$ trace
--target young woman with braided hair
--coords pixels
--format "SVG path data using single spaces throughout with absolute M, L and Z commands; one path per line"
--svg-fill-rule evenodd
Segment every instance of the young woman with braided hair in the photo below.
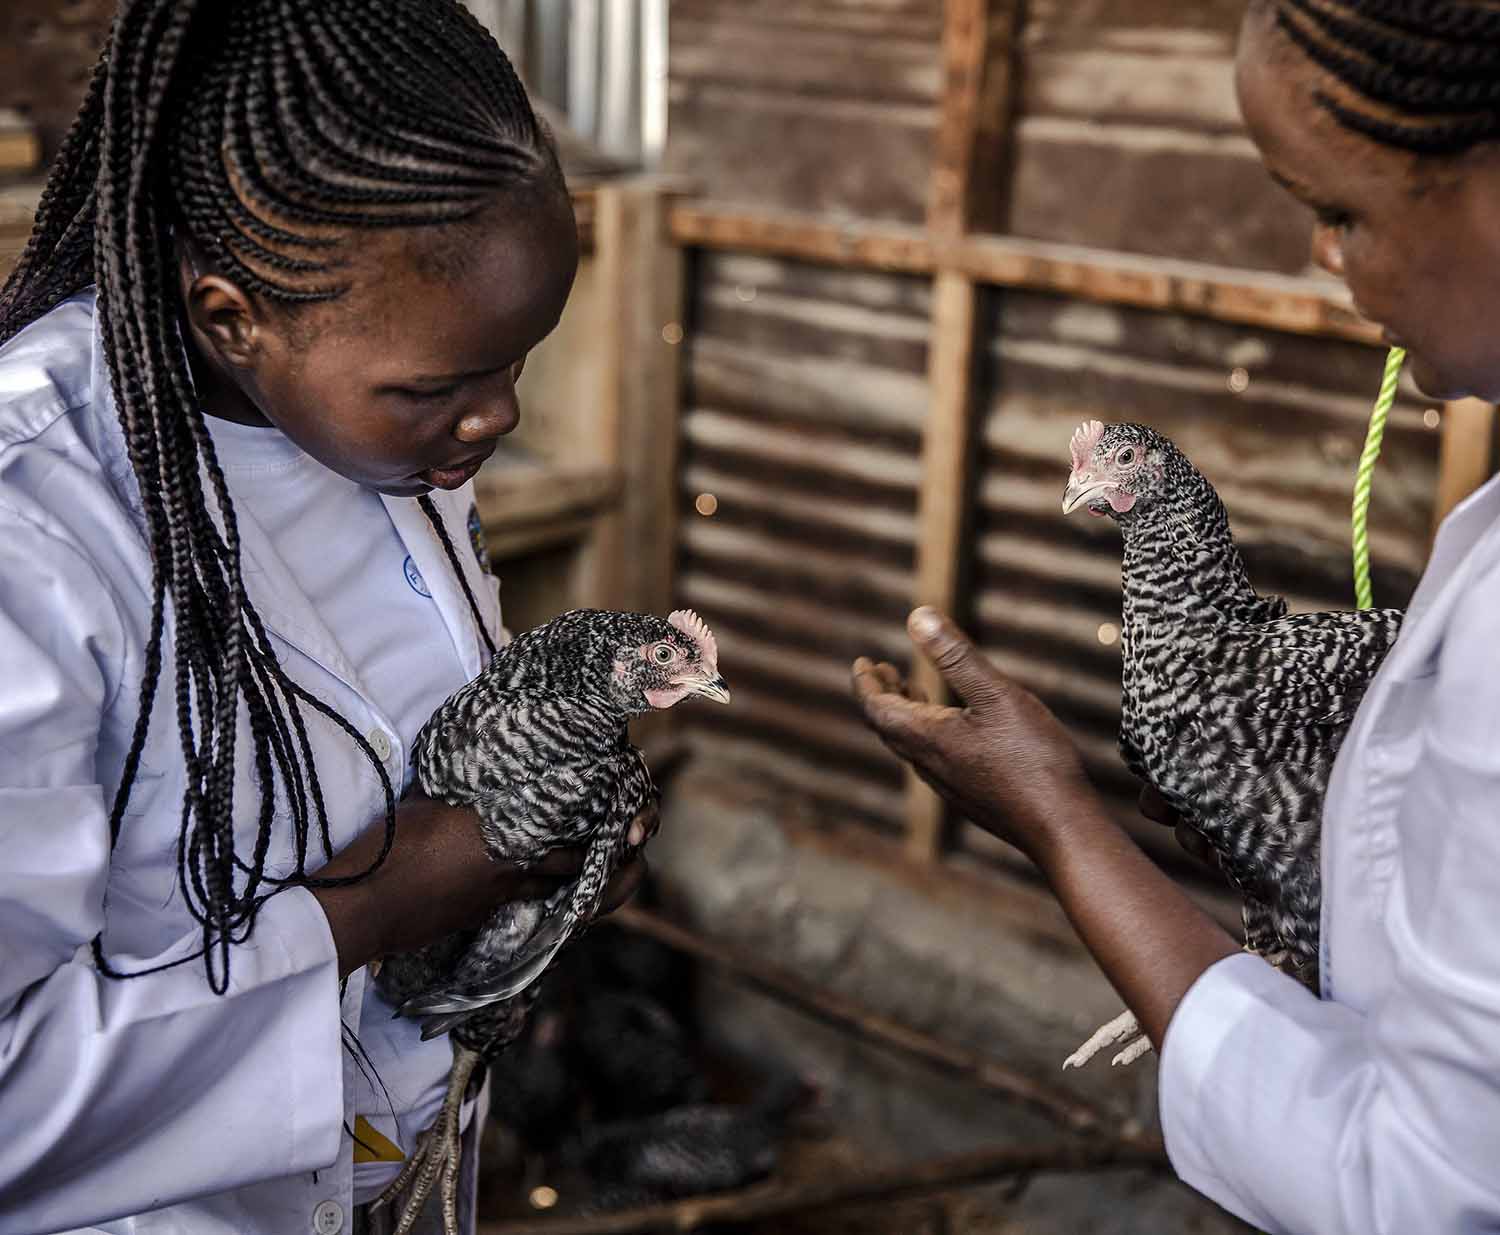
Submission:
M 1181 1177 L 1262 1230 L 1320 1235 L 1409 1235 L 1500 1230 L 1500 729 L 1500 481 L 1492 481 L 1448 516 L 1398 639 L 1365 697 L 1339 754 L 1322 814 L 1322 999 L 1236 944 L 1133 846 L 1085 779 L 1073 741 L 1036 698 L 998 672 L 944 616 L 920 609 L 909 622 L 914 642 L 942 671 L 966 705 L 947 709 L 910 698 L 892 666 L 857 662 L 854 684 L 871 724 L 964 814 L 1017 846 L 1037 864 L 1082 937 L 1161 1054 L 1160 1102 L 1167 1149 Z M 1500 398 L 1500 5 L 1491 0 L 1253 0 L 1242 32 L 1237 75 L 1241 108 L 1270 173 L 1316 213 L 1315 260 L 1346 281 L 1360 310 L 1409 352 L 1416 382 L 1432 398 Z
M 410 741 L 435 706 L 480 669 L 501 633 L 497 594 L 483 564 L 469 479 L 519 417 L 515 386 L 527 353 L 556 325 L 577 268 L 576 230 L 554 151 L 503 53 L 453 0 L 124 0 L 81 111 L 54 164 L 28 248 L 0 293 L 0 1124 L 0 1233 L 93 1229 L 231 1235 L 354 1228 L 397 1165 L 355 1161 L 351 1130 L 363 1124 L 408 1151 L 441 1101 L 451 1052 L 382 1005 L 362 967 L 384 952 L 416 948 L 577 871 L 579 855 L 558 855 L 526 875 L 489 860 L 471 814 L 404 793 Z M 615 900 L 641 875 L 636 861 L 620 877 Z

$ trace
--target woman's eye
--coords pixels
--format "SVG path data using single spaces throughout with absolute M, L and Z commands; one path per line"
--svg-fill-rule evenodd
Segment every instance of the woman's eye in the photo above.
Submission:
M 433 403 L 440 402 L 454 395 L 458 389 L 457 385 L 433 389 L 409 389 L 401 391 L 402 397 L 410 401 L 420 403 Z
M 1316 221 L 1320 227 L 1341 231 L 1346 231 L 1353 225 L 1353 217 L 1346 211 L 1333 208 L 1316 208 L 1315 213 Z

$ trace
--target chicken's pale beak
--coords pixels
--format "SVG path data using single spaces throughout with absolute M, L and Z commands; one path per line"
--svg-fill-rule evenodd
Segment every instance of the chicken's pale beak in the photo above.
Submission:
M 1081 505 L 1102 494 L 1109 486 L 1108 480 L 1096 480 L 1091 472 L 1074 472 L 1070 477 L 1063 497 L 1062 508 L 1064 514 L 1070 514 Z
M 727 705 L 731 699 L 730 691 L 723 677 L 718 674 L 710 678 L 706 677 L 695 679 L 685 683 L 689 688 L 691 694 L 701 696 Z

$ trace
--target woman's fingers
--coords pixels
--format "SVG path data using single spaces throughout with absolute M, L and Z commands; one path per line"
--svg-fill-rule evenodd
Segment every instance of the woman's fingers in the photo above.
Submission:
M 606 889 L 600 911 L 606 913 L 612 912 L 628 901 L 640 888 L 648 873 L 648 865 L 644 852 L 637 850 L 626 856 L 616 869 Z
M 627 845 L 632 849 L 636 849 L 656 835 L 660 825 L 659 806 L 653 799 L 633 819 L 627 834 Z
M 1147 784 L 1141 789 L 1138 800 L 1138 809 L 1143 816 L 1155 822 L 1168 826 L 1175 826 L 1178 821 L 1177 816 L 1161 793 L 1153 785 Z
M 947 616 L 932 608 L 924 606 L 914 610 L 907 620 L 908 632 L 913 641 L 965 703 L 972 707 L 980 707 L 994 696 L 1002 680 L 993 666 Z
M 1175 813 L 1162 794 L 1148 783 L 1139 791 L 1138 806 L 1141 814 L 1152 821 L 1174 828 L 1176 838 L 1181 848 L 1191 856 L 1204 864 L 1217 869 L 1220 865 L 1218 854 L 1204 837 L 1185 822 Z
M 1175 835 L 1179 844 L 1188 854 L 1204 864 L 1218 870 L 1220 866 L 1219 855 L 1204 837 L 1179 819 L 1175 824 Z

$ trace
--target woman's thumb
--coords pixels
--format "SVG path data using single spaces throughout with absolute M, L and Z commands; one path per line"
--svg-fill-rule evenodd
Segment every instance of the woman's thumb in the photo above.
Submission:
M 970 640 L 947 617 L 931 607 L 923 606 L 914 610 L 907 620 L 908 632 L 914 643 L 966 703 L 973 705 L 995 692 L 996 676 L 991 666 L 977 651 Z

